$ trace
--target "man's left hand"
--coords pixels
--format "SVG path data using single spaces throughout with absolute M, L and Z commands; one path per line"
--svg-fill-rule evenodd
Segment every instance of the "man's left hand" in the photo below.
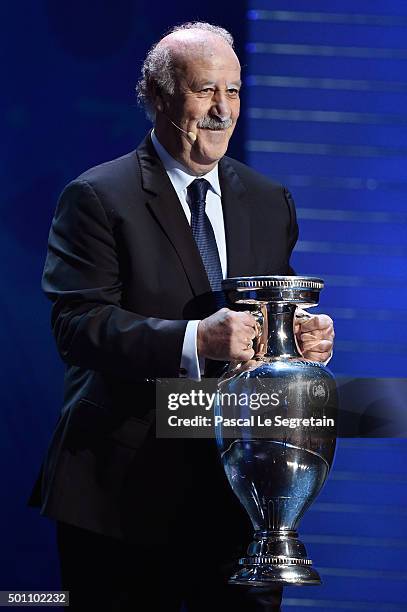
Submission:
M 303 355 L 307 360 L 325 362 L 330 358 L 333 350 L 333 345 L 335 333 L 334 332 L 333 320 L 327 315 L 323 314 L 309 316 L 307 312 L 308 317 L 301 320 L 301 317 L 297 317 L 295 321 L 295 334 L 300 349 Z M 297 314 L 301 315 L 300 310 Z

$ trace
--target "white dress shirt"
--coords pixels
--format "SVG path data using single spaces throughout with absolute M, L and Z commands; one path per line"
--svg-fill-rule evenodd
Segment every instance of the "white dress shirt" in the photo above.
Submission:
M 224 222 L 221 199 L 221 193 L 218 172 L 218 163 L 208 174 L 198 176 L 207 180 L 210 185 L 206 197 L 206 213 L 212 225 L 220 258 L 223 278 L 227 275 L 227 258 Z M 169 178 L 176 192 L 189 224 L 191 223 L 191 213 L 187 198 L 187 187 L 198 177 L 170 155 L 158 140 L 153 130 L 151 134 L 151 139 L 154 147 L 163 164 Z M 185 333 L 180 366 L 180 372 L 182 376 L 196 380 L 200 380 L 204 365 L 204 360 L 199 360 L 197 352 L 197 328 L 200 320 L 188 321 Z

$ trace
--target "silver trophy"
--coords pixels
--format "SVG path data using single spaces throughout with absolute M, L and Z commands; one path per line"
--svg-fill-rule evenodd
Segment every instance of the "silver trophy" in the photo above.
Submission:
M 254 344 L 255 356 L 247 363 L 232 363 L 218 382 L 218 398 L 215 410 L 216 435 L 219 452 L 230 485 L 249 515 L 255 532 L 245 557 L 239 560 L 240 568 L 230 579 L 230 583 L 260 586 L 270 582 L 285 584 L 314 585 L 322 582 L 297 534 L 299 522 L 322 488 L 332 465 L 335 450 L 337 392 L 332 374 L 320 363 L 305 360 L 298 349 L 294 332 L 294 320 L 297 307 L 303 309 L 317 305 L 323 281 L 315 278 L 291 276 L 266 276 L 230 278 L 223 281 L 223 289 L 232 308 L 251 311 L 258 322 L 258 334 Z M 250 402 L 254 396 L 258 401 L 262 394 L 264 399 L 271 398 L 270 403 L 260 406 L 257 400 L 254 411 Z M 227 409 L 223 400 L 226 396 L 229 400 Z

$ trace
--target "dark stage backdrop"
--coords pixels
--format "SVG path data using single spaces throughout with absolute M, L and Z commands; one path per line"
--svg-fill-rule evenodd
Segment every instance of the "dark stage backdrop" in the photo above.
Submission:
M 329 367 L 338 375 L 373 377 L 407 377 L 407 327 L 406 323 L 407 269 L 407 6 L 403 0 L 279 1 L 251 0 L 248 7 L 246 139 L 246 163 L 288 185 L 296 199 L 301 235 L 292 261 L 298 273 L 320 276 L 326 280 L 319 310 L 333 315 L 336 327 L 335 355 Z M 319 589 L 286 589 L 284 610 L 371 610 L 387 612 L 407 609 L 407 515 L 406 440 L 388 439 L 379 440 L 346 439 L 339 442 L 335 464 L 327 486 L 303 520 L 301 532 L 325 584 Z M 370 410 L 382 399 L 372 396 Z M 362 400 L 361 384 L 354 385 Z M 405 412 L 407 402 L 404 396 L 400 401 Z
M 191 8 L 191 2 L 162 3 L 128 0 L 89 2 L 28 1 L 1 6 L 3 76 L 0 241 L 2 340 L 0 429 L 2 505 L 1 518 L 0 589 L 57 589 L 58 573 L 52 524 L 25 504 L 61 406 L 63 369 L 57 357 L 49 327 L 49 304 L 39 291 L 48 231 L 58 195 L 66 183 L 87 168 L 134 149 L 150 126 L 135 103 L 134 88 L 147 48 L 174 23 L 201 18 L 227 27 L 235 36 L 245 83 L 240 124 L 229 153 L 290 186 L 297 203 L 301 234 L 293 263 L 299 273 L 320 275 L 328 281 L 320 310 L 334 314 L 338 338 L 331 368 L 335 373 L 353 376 L 405 376 L 407 328 L 405 323 L 407 187 L 405 164 L 407 153 L 407 8 L 402 0 L 307 2 L 298 0 L 238 2 L 232 6 L 209 0 L 200 8 Z M 312 589 L 286 589 L 285 610 L 382 610 L 388 612 L 406 610 L 407 484 L 404 468 L 407 450 L 403 440 L 378 441 L 341 440 L 331 481 L 303 522 L 304 540 L 322 575 L 324 586 Z
M 144 136 L 150 124 L 137 107 L 134 91 L 142 61 L 149 47 L 174 24 L 196 19 L 207 20 L 225 26 L 235 34 L 239 56 L 244 56 L 246 13 L 244 3 L 227 12 L 212 0 L 207 1 L 202 8 L 191 9 L 190 2 L 166 3 L 126 0 L 84 2 L 76 0 L 27 1 L 2 6 L 0 15 L 3 83 L 2 128 L 0 247 L 2 324 L 0 330 L 2 353 L 0 376 L 2 399 L 0 410 L 1 488 L 4 497 L 1 507 L 0 589 L 49 589 L 57 586 L 58 574 L 52 523 L 26 507 L 26 501 L 61 407 L 63 367 L 59 362 L 50 332 L 49 315 L 50 303 L 41 294 L 40 283 L 48 233 L 57 198 L 65 184 L 85 169 L 134 149 Z M 233 145 L 235 157 L 243 157 L 243 123 Z

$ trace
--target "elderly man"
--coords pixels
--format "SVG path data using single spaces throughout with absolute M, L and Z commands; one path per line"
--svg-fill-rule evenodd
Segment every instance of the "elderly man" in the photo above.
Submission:
M 224 155 L 239 115 L 240 67 L 229 32 L 202 22 L 176 27 L 148 52 L 138 87 L 139 96 L 155 126 L 135 152 L 89 170 L 68 185 L 61 196 L 52 225 L 42 287 L 53 302 L 52 325 L 60 355 L 66 364 L 64 407 L 31 501 L 42 513 L 56 521 L 63 587 L 71 591 L 71 609 L 179 611 L 183 603 L 190 612 L 205 610 L 264 611 L 278 609 L 282 589 L 233 587 L 226 582 L 242 543 L 248 541 L 250 530 L 247 518 L 227 484 L 212 440 L 159 440 L 155 439 L 153 378 L 182 376 L 197 379 L 218 362 L 250 360 L 256 324 L 249 312 L 233 312 L 213 301 L 225 276 L 281 274 L 293 273 L 288 262 L 298 234 L 294 204 L 287 190 Z M 332 352 L 333 330 L 331 318 L 320 314 L 297 326 L 298 341 L 306 358 L 326 361 Z

